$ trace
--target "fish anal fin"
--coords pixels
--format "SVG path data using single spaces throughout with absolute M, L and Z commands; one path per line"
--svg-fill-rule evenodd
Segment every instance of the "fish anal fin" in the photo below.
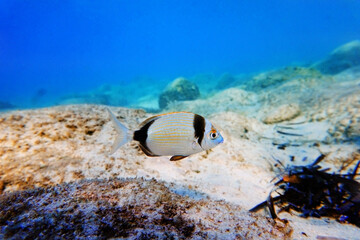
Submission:
M 170 161 L 178 161 L 187 157 L 189 156 L 175 155 L 174 157 L 173 155 L 170 159 Z
M 155 157 L 160 155 L 156 155 L 153 153 L 147 148 L 140 144 L 138 145 L 143 152 L 148 156 L 151 157 Z

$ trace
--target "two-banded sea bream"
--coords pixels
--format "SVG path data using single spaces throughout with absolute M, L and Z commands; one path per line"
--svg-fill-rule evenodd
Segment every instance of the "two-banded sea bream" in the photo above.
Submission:
M 180 160 L 192 154 L 207 150 L 212 148 L 223 142 L 223 137 L 213 125 L 212 123 L 200 115 L 189 112 L 180 112 L 168 113 L 154 116 L 147 119 L 141 123 L 138 130 L 132 131 L 123 125 L 109 109 L 107 109 L 118 134 L 112 148 L 111 154 L 123 145 L 133 140 L 138 141 L 139 142 L 139 146 L 146 155 L 151 157 L 160 156 L 172 156 L 170 160 L 175 161 Z

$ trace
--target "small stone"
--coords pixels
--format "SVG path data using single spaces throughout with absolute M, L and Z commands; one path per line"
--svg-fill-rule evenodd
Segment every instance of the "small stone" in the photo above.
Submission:
M 2 194 L 4 189 L 5 189 L 5 185 L 3 181 L 1 179 L 0 181 L 0 194 Z
M 345 118 L 340 121 L 340 125 L 346 127 L 349 125 L 350 121 L 349 119 Z
M 270 113 L 264 118 L 263 122 L 267 124 L 271 124 L 281 122 L 290 120 L 295 118 L 301 114 L 301 112 L 300 108 L 298 104 L 286 104 L 279 107 L 274 111 Z

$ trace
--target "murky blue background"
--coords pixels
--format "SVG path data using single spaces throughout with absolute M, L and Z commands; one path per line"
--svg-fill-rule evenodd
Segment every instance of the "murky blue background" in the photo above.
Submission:
M 1 0 L 0 5 L 0 101 L 11 103 L 19 107 L 45 106 L 57 103 L 59 98 L 67 94 L 89 91 L 104 84 L 120 85 L 140 81 L 134 92 L 146 87 L 146 91 L 151 91 L 150 84 L 157 88 L 156 82 L 167 83 L 180 76 L 190 77 L 199 74 L 207 73 L 219 76 L 225 72 L 235 74 L 257 72 L 288 65 L 305 65 L 321 59 L 338 46 L 350 41 L 360 38 L 360 1 L 353 0 L 281 1 L 238 1 L 111 1 L 29 1 Z

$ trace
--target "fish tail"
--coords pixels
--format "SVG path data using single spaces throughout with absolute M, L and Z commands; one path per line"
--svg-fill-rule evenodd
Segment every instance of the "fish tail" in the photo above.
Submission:
M 111 154 L 115 153 L 117 149 L 118 149 L 125 144 L 131 141 L 133 135 L 132 131 L 131 131 L 121 123 L 111 111 L 109 108 L 106 108 L 113 123 L 117 133 L 117 135 L 116 139 L 113 144 L 112 147 L 110 154 Z

